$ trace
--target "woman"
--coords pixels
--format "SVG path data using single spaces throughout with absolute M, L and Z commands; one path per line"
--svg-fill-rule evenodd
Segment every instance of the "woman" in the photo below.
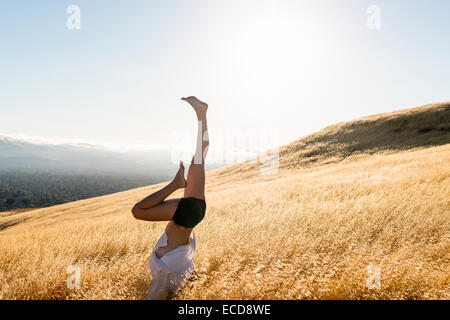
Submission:
M 206 115 L 209 105 L 192 96 L 181 100 L 188 102 L 192 106 L 196 113 L 198 121 L 198 134 L 196 151 L 188 171 L 187 182 L 184 177 L 184 166 L 182 161 L 175 177 L 168 185 L 137 203 L 132 210 L 133 216 L 137 219 L 149 221 L 169 221 L 163 234 L 153 250 L 149 265 L 152 275 L 152 283 L 149 294 L 149 299 L 164 299 L 170 291 L 174 291 L 184 286 L 194 269 L 192 261 L 196 248 L 196 238 L 193 229 L 204 217 L 206 209 L 205 195 L 204 191 L 205 185 L 205 171 L 204 162 L 209 144 Z M 185 188 L 183 198 L 164 200 L 172 193 L 181 188 Z

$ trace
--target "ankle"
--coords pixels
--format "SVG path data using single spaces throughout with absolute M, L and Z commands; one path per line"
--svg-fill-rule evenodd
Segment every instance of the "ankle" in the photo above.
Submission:
M 175 191 L 176 190 L 180 189 L 181 187 L 176 179 L 173 179 L 169 184 L 170 188 Z
M 206 119 L 206 111 L 202 111 L 200 112 L 196 112 L 197 118 L 200 121 L 205 121 Z

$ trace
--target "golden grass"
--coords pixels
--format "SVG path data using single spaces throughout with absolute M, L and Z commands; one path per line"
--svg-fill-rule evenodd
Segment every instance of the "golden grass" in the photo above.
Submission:
M 175 298 L 180 299 L 450 299 L 450 144 L 432 147 L 426 146 L 412 150 L 372 154 L 359 153 L 341 161 L 310 167 L 283 168 L 277 175 L 263 176 L 258 174 L 256 165 L 251 169 L 241 165 L 221 169 L 208 173 L 207 198 L 208 210 L 204 221 L 197 227 L 198 249 L 195 259 L 197 275 Z M 129 210 L 135 202 L 162 185 L 157 185 L 28 212 L 0 215 L 0 225 L 6 226 L 0 231 L 0 299 L 141 299 L 145 297 L 151 281 L 147 264 L 152 249 L 165 227 L 165 223 L 150 223 L 134 220 Z M 66 283 L 68 265 L 78 265 L 81 269 L 81 290 L 68 290 Z M 367 289 L 368 265 L 379 266 L 381 271 L 381 289 Z

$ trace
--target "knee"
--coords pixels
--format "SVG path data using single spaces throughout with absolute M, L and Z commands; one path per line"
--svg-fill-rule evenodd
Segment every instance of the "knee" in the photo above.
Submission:
M 131 212 L 132 214 L 135 219 L 139 219 L 138 214 L 139 216 L 139 208 L 138 204 L 136 204 L 132 207 Z

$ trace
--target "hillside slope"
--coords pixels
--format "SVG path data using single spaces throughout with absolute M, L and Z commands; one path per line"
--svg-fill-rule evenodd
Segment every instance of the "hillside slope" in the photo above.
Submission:
M 450 247 L 450 172 L 449 103 L 433 105 L 365 118 L 333 126 L 280 148 L 280 171 L 273 175 L 260 175 L 257 164 L 247 163 L 226 167 L 208 173 L 207 194 L 208 211 L 204 221 L 196 228 L 199 244 L 195 260 L 197 271 L 196 279 L 174 297 L 183 299 L 450 299 L 450 267 L 448 254 Z M 132 204 L 161 186 L 156 185 L 110 195 L 27 212 L 0 213 L 0 298 L 7 299 L 139 299 L 144 298 L 151 281 L 147 265 L 151 250 L 166 224 L 135 221 L 129 212 Z M 66 285 L 69 265 L 77 265 L 81 271 L 81 289 L 69 290 Z M 379 267 L 381 279 L 380 289 L 367 289 L 368 266 Z M 432 129 L 418 129 L 418 123 Z
M 280 168 L 301 168 L 339 162 L 345 159 L 358 156 L 383 152 L 388 153 L 417 148 L 442 145 L 450 143 L 450 102 L 443 102 L 387 113 L 364 117 L 359 119 L 341 123 L 327 127 L 318 132 L 295 141 L 279 148 Z M 255 168 L 257 164 L 249 162 L 221 169 L 228 173 L 234 172 L 247 171 Z

